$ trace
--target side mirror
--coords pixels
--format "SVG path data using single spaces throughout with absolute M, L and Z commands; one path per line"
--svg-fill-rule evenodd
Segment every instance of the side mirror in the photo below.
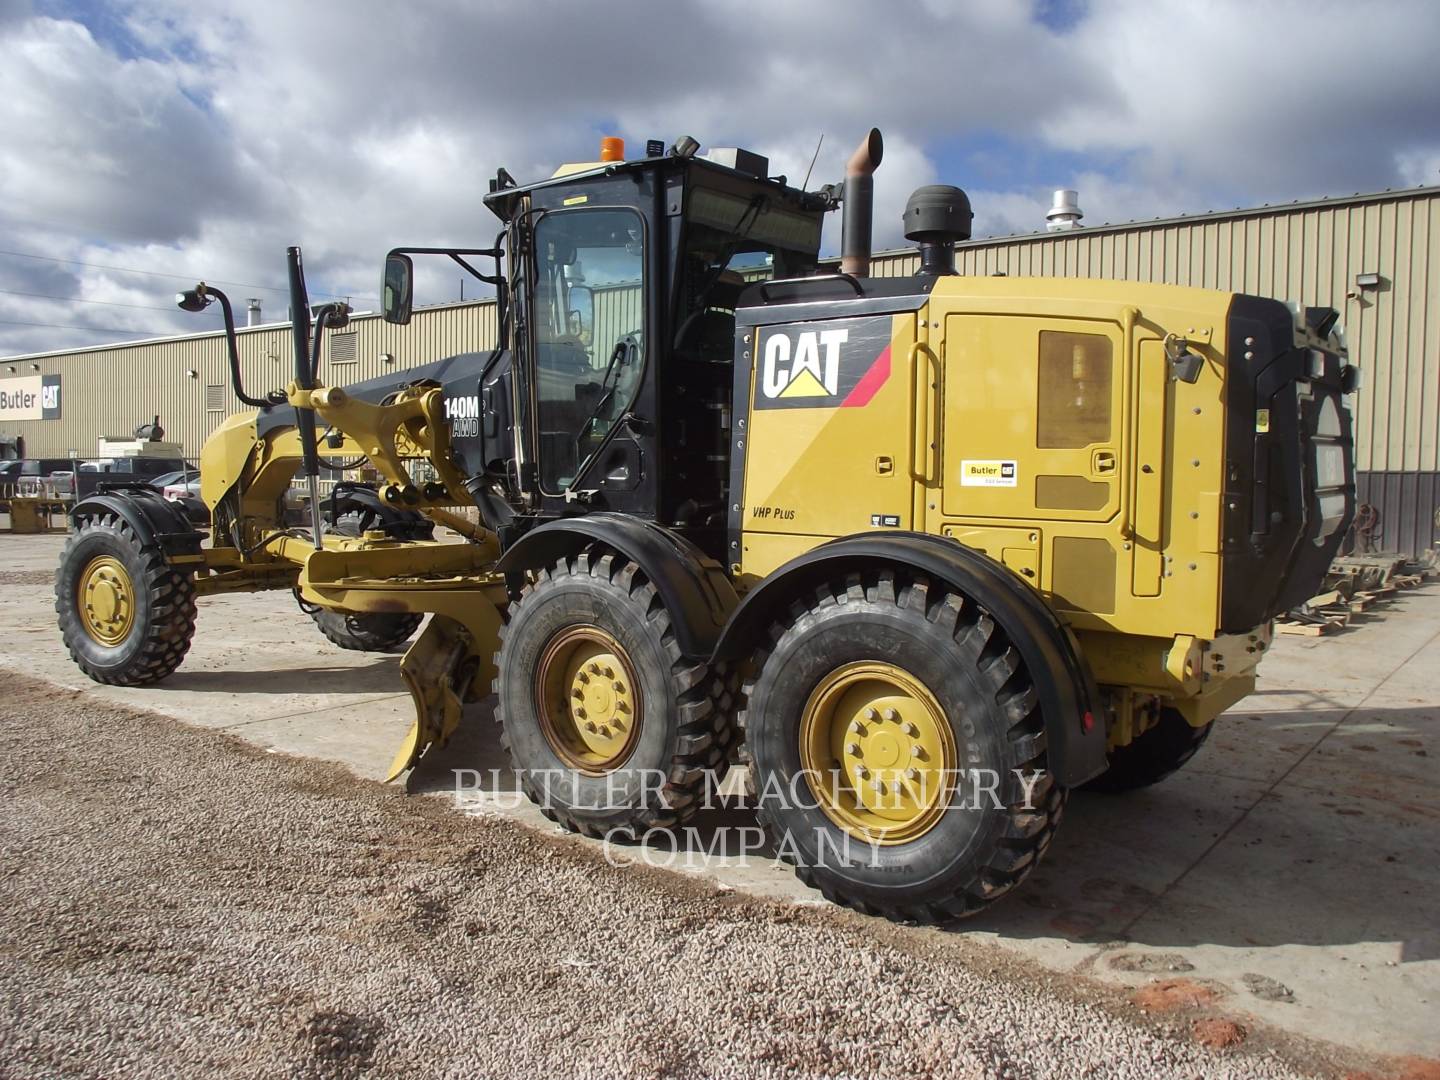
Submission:
M 566 333 L 587 343 L 591 340 L 593 328 L 594 310 L 593 292 L 588 286 L 574 285 L 569 290 Z
M 1190 351 L 1188 339 L 1172 334 L 1166 336 L 1163 347 L 1170 364 L 1170 374 L 1174 380 L 1190 384 L 1197 382 L 1204 368 L 1204 361 L 1202 357 Z
M 392 252 L 386 259 L 382 284 L 382 310 L 385 321 L 399 325 L 406 325 L 410 321 L 413 299 L 413 264 L 409 256 Z

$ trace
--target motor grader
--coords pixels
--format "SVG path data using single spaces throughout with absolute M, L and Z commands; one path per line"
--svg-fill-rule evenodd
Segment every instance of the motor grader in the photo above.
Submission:
M 394 647 L 430 619 L 400 663 L 417 715 L 392 768 L 397 777 L 452 736 L 466 703 L 495 694 L 495 714 L 524 788 L 557 821 L 584 834 L 633 837 L 687 822 L 732 760 L 747 764 L 761 822 L 802 878 L 836 901 L 895 918 L 943 922 L 978 911 L 1020 883 L 1050 844 L 1069 791 L 1083 785 L 1124 792 L 1177 770 L 1205 740 L 1217 716 L 1252 690 L 1274 617 L 1313 594 L 1354 513 L 1350 394 L 1357 381 L 1331 311 L 1227 292 L 1115 281 L 957 276 L 953 247 L 970 236 L 971 205 L 958 187 L 921 187 L 904 207 L 904 233 L 920 247 L 913 277 L 869 277 L 873 179 L 884 145 L 872 130 L 836 184 L 800 191 L 744 150 L 699 151 L 690 137 L 631 159 L 609 141 L 599 157 L 523 186 L 500 169 L 484 202 L 501 224 L 490 248 L 395 249 L 384 262 L 383 317 L 410 320 L 417 255 L 449 258 L 496 289 L 498 344 L 350 387 L 327 386 L 319 366 L 323 334 L 348 319 L 344 305 L 309 306 L 298 248 L 289 252 L 295 374 L 286 389 L 251 397 L 242 386 L 229 299 L 203 284 L 178 298 L 187 310 L 222 304 L 235 389 L 254 410 L 225 420 L 202 448 L 200 489 L 214 521 L 208 538 L 151 490 L 115 484 L 78 504 L 56 584 L 60 626 L 73 659 L 96 681 L 137 686 L 165 678 L 182 662 L 196 623 L 196 597 L 234 591 L 291 589 L 334 642 L 353 649 Z M 293 480 L 364 459 L 384 479 L 311 498 L 307 527 L 286 524 L 283 499 Z M 823 218 L 842 209 L 840 268 L 819 260 Z

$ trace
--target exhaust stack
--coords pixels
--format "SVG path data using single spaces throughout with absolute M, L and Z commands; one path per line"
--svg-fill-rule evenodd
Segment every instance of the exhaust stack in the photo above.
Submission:
M 847 163 L 842 200 L 842 235 L 841 272 L 857 277 L 868 277 L 871 260 L 873 211 L 873 174 L 883 157 L 883 140 L 880 130 L 873 127 Z
M 247 326 L 256 326 L 261 324 L 262 320 L 262 310 L 260 298 L 249 298 L 247 302 Z

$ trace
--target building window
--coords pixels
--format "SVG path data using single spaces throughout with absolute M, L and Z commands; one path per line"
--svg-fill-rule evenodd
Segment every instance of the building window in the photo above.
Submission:
M 207 384 L 205 388 L 205 411 L 210 412 L 224 412 L 225 386 L 221 384 Z
M 1103 335 L 1047 331 L 1040 334 L 1037 409 L 1037 446 L 1041 448 L 1078 448 L 1109 441 L 1111 437 L 1112 348 L 1110 339 Z
M 329 359 L 331 364 L 354 364 L 358 362 L 357 351 L 357 333 L 351 332 L 340 334 L 332 334 L 329 339 Z

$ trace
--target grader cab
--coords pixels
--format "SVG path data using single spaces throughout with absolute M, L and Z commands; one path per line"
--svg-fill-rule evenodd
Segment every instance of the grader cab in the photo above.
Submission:
M 521 785 L 556 820 L 587 835 L 632 836 L 686 822 L 732 761 L 748 764 L 761 822 L 800 875 L 835 901 L 896 918 L 943 922 L 980 910 L 1022 881 L 1051 841 L 1069 790 L 1084 785 L 1123 791 L 1160 780 L 1194 754 L 1219 714 L 1251 691 L 1274 616 L 1313 594 L 1354 512 L 1349 393 L 1356 383 L 1331 311 L 1208 290 L 1116 282 L 956 276 L 953 246 L 970 235 L 971 206 L 957 187 L 922 187 L 905 206 L 905 234 L 920 245 L 920 272 L 907 278 L 869 278 L 872 173 L 884 149 L 872 130 L 835 186 L 802 192 L 744 150 L 699 153 L 693 138 L 631 160 L 608 141 L 600 158 L 523 186 L 500 170 L 485 201 L 502 226 L 491 248 L 397 249 L 386 260 L 383 304 L 390 322 L 410 320 L 415 256 L 449 258 L 496 289 L 499 345 L 349 387 L 328 386 L 319 364 L 321 335 L 349 317 L 341 304 L 310 310 L 298 248 L 290 250 L 295 376 L 284 390 L 251 397 L 242 386 L 228 298 L 203 284 L 179 298 L 187 309 L 222 304 L 237 392 L 256 410 L 225 420 L 202 450 L 202 496 L 213 516 L 208 538 L 152 491 L 115 485 L 77 504 L 56 587 L 60 627 L 73 658 L 94 680 L 136 686 L 164 678 L 181 663 L 195 627 L 197 595 L 290 588 L 333 642 L 359 650 L 399 645 L 431 616 L 401 664 L 417 717 L 391 772 L 396 777 L 452 736 L 468 703 L 490 695 Z M 294 479 L 364 460 L 384 478 L 378 486 L 337 485 L 302 529 L 286 523 L 284 497 Z M 841 268 L 819 270 L 823 215 L 843 206 Z

